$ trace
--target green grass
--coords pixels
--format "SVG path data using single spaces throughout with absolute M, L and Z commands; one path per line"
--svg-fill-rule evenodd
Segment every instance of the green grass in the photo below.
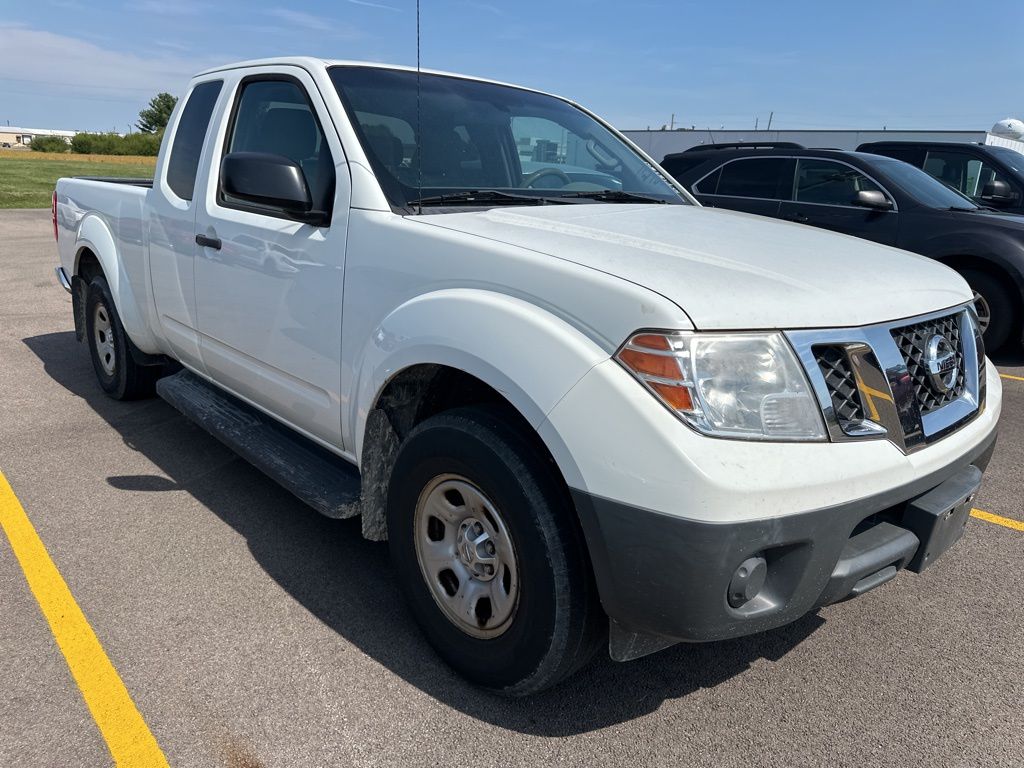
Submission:
M 0 152 L 0 208 L 50 208 L 51 196 L 57 179 L 61 177 L 80 176 L 103 176 L 149 178 L 153 176 L 155 158 L 118 157 L 71 155 L 45 155 L 41 152 Z

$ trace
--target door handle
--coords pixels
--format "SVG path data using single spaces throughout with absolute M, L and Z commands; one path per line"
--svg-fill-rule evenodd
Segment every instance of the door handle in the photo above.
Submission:
M 195 242 L 200 246 L 216 250 L 220 250 L 222 246 L 222 243 L 220 239 L 215 237 L 209 237 L 197 234 L 195 237 Z

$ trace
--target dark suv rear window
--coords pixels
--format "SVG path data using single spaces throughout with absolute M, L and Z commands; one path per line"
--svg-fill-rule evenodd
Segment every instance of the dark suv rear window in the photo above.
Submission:
M 197 171 L 205 138 L 215 104 L 222 86 L 222 81 L 209 81 L 197 85 L 190 94 L 179 119 L 168 162 L 167 177 L 168 186 L 180 199 L 192 201 Z
M 792 187 L 794 162 L 791 158 L 781 158 L 763 157 L 734 160 L 724 165 L 721 169 L 700 182 L 697 186 L 697 191 L 702 194 L 769 199 L 789 199 Z

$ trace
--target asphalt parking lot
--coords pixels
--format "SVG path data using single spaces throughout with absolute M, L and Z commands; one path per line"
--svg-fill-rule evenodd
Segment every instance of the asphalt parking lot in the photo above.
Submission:
M 533 699 L 510 701 L 479 692 L 445 669 L 416 630 L 400 599 L 384 546 L 361 539 L 358 522 L 322 519 L 159 400 L 120 404 L 106 398 L 96 385 L 86 349 L 75 342 L 69 298 L 54 279 L 55 250 L 47 211 L 1 211 L 0 216 L 0 468 L 157 743 L 171 766 L 645 766 L 795 766 L 800 765 L 1017 766 L 1024 752 L 1024 530 L 972 517 L 964 541 L 920 577 L 905 572 L 883 588 L 764 635 L 711 645 L 676 647 L 628 665 L 600 659 L 566 684 Z M 104 766 L 112 757 L 7 539 L 0 535 L 0 766 Z M 1005 398 L 1001 438 L 976 507 L 1006 520 L 1024 522 L 1024 358 L 1000 359 Z

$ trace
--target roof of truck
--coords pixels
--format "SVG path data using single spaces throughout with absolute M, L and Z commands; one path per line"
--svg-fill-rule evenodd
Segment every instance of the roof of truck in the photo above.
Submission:
M 416 66 L 409 66 L 367 61 L 331 59 L 304 56 L 257 59 L 231 63 L 200 71 L 195 77 L 236 69 L 267 66 L 294 66 L 309 70 L 340 66 L 355 66 L 413 72 L 417 71 Z M 535 88 L 465 74 L 424 68 L 420 68 L 420 72 L 424 74 L 447 76 L 510 87 L 556 97 L 566 101 L 573 101 Z

